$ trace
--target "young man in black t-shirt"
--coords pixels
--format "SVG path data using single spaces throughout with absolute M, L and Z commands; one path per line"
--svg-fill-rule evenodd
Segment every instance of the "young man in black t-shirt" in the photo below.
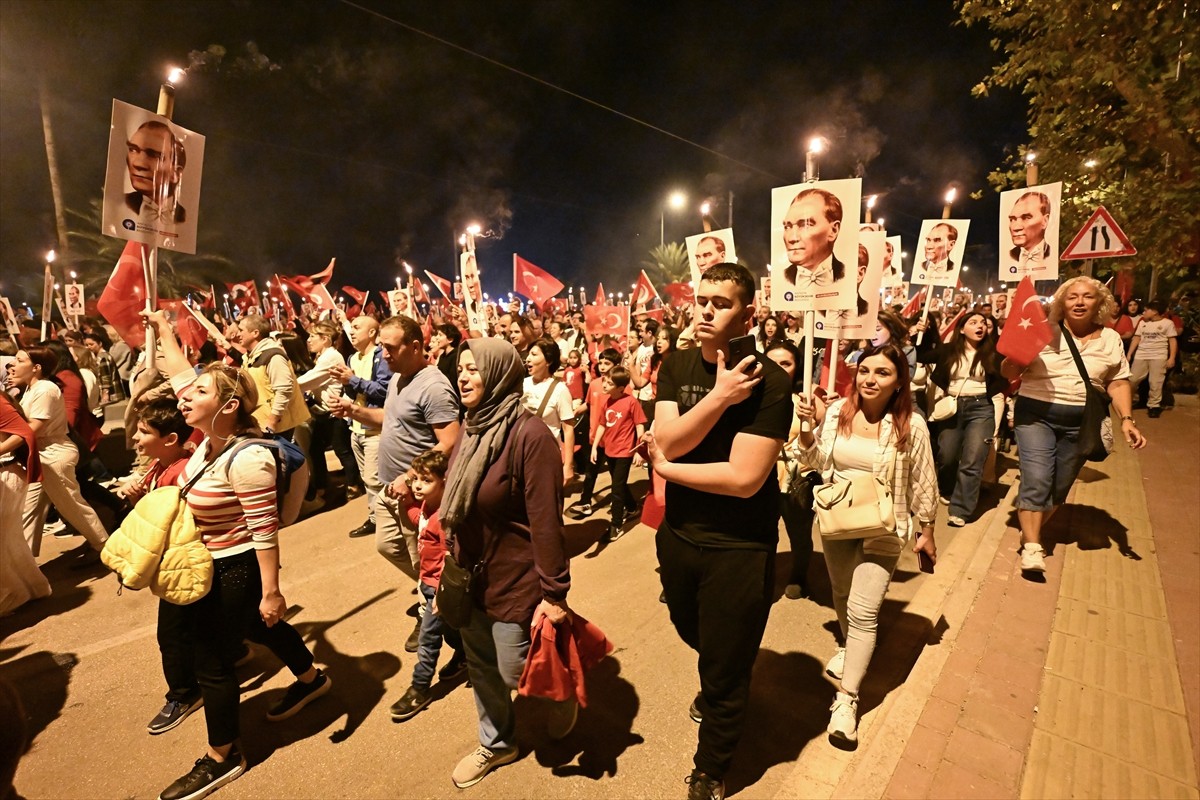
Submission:
M 728 364 L 730 339 L 745 334 L 753 318 L 754 279 L 745 268 L 732 263 L 710 267 L 696 291 L 695 328 L 698 349 L 674 352 L 660 367 L 655 421 L 650 446 L 652 466 L 667 481 L 665 518 L 655 537 L 665 597 L 673 624 L 684 641 L 699 653 L 700 693 L 690 712 L 701 725 L 689 797 L 723 798 L 725 776 L 742 731 L 752 670 L 769 612 L 779 514 L 779 490 L 774 465 L 789 430 L 793 409 L 789 378 L 774 362 L 748 355 L 740 364 Z

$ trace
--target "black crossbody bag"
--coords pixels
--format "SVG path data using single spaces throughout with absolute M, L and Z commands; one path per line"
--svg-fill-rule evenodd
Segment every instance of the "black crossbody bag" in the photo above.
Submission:
M 442 620 L 455 629 L 465 628 L 470 622 L 475 604 L 475 596 L 478 592 L 478 580 L 488 562 L 495 553 L 502 535 L 496 535 L 488 543 L 479 561 L 469 569 L 459 563 L 453 554 L 453 533 L 446 531 L 446 554 L 439 582 L 435 592 L 437 611 Z M 509 449 L 508 472 L 510 480 L 510 491 L 515 497 L 517 482 L 514 466 L 515 460 L 516 438 L 528 417 L 523 415 L 509 434 L 510 445 Z
M 1088 461 L 1097 462 L 1104 461 L 1111 453 L 1114 442 L 1109 407 L 1110 401 L 1108 397 L 1094 388 L 1070 331 L 1060 322 L 1061 331 L 1067 343 L 1084 384 L 1086 395 L 1084 413 L 1078 437 L 1078 448 Z

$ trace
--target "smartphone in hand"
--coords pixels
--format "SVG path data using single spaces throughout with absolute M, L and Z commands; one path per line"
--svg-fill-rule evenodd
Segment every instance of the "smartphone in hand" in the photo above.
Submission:
M 734 338 L 729 341 L 730 357 L 726 364 L 727 368 L 733 368 L 747 357 L 752 355 L 757 356 L 754 335 L 747 335 Z
M 934 562 L 931 556 L 923 550 L 919 550 L 917 553 L 919 568 L 922 573 L 934 574 L 935 568 Z

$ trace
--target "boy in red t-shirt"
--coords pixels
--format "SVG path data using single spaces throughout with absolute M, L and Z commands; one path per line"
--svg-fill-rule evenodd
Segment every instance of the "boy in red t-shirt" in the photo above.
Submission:
M 429 450 L 413 459 L 411 466 L 411 498 L 406 512 L 419 533 L 419 588 L 426 605 L 421 619 L 417 661 L 413 670 L 412 683 L 405 693 L 390 709 L 392 719 L 397 722 L 407 720 L 418 713 L 432 701 L 431 686 L 443 639 L 456 651 L 449 662 L 437 675 L 439 681 L 454 682 L 466 676 L 466 655 L 458 631 L 444 623 L 432 606 L 447 552 L 446 540 L 438 515 L 444 491 L 448 461 L 447 454 L 434 450 Z
M 607 398 L 602 379 L 621 361 L 620 353 L 614 349 L 610 348 L 599 352 L 593 360 L 598 376 L 590 381 L 588 390 L 589 428 L 587 443 L 594 442 L 596 431 L 603 418 L 603 406 Z M 580 520 L 592 514 L 591 501 L 600 466 L 604 462 L 603 453 L 596 459 L 586 459 L 583 488 L 580 499 L 567 509 L 566 514 L 574 519 Z M 588 452 L 584 450 L 585 458 Z
M 639 401 L 627 392 L 631 377 L 627 368 L 613 367 L 601 380 L 606 394 L 602 408 L 603 420 L 594 433 L 591 457 L 594 464 L 599 461 L 601 446 L 611 474 L 611 519 L 608 531 L 602 538 L 601 542 L 614 542 L 622 536 L 626 509 L 630 509 L 632 517 L 636 515 L 637 504 L 628 487 L 629 471 L 635 459 L 635 449 L 644 432 L 646 417 Z

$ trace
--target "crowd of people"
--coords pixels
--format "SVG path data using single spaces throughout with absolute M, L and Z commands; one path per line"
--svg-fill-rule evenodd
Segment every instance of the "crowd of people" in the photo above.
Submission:
M 431 308 L 427 319 L 300 315 L 290 326 L 248 312 L 197 351 L 182 347 L 163 312 L 144 314 L 159 351 L 149 359 L 97 319 L 43 342 L 33 319 L 16 339 L 0 339 L 0 614 L 52 593 L 37 563 L 44 534 L 85 537 L 72 567 L 94 569 L 110 535 L 142 498 L 161 486 L 178 486 L 213 562 L 212 589 L 187 606 L 160 600 L 157 623 L 166 702 L 147 724 L 149 734 L 164 734 L 202 708 L 210 747 L 161 798 L 191 800 L 222 787 L 247 768 L 240 739 L 237 667 L 252 655 L 247 642 L 268 648 L 290 669 L 295 681 L 266 718 L 285 721 L 334 685 L 286 618 L 278 530 L 305 515 L 365 494 L 366 519 L 345 535 L 374 538 L 377 552 L 419 588 L 417 623 L 402 646 L 417 657 L 409 686 L 389 709 L 393 721 L 408 721 L 433 701 L 433 681 L 470 681 L 478 713 L 478 746 L 452 769 L 453 784 L 465 789 L 519 756 L 513 699 L 536 624 L 569 622 L 571 577 L 563 526 L 603 514 L 595 489 L 601 471 L 609 472 L 608 516 L 598 549 L 617 543 L 643 513 L 632 471 L 643 468 L 666 485 L 655 539 L 665 605 L 680 639 L 697 652 L 699 690 L 688 711 L 699 727 L 688 797 L 719 798 L 744 726 L 752 669 L 772 608 L 780 520 L 790 545 L 786 598 L 812 598 L 814 533 L 820 538 L 840 635 L 825 670 L 838 685 L 827 729 L 831 744 L 852 749 L 857 743 L 858 698 L 877 640 L 880 607 L 905 547 L 933 569 L 938 504 L 947 505 L 947 525 L 964 526 L 979 516 L 988 459 L 1015 439 L 1020 469 L 1021 568 L 1031 575 L 1046 570 L 1042 531 L 1091 454 L 1081 446 L 1089 394 L 1103 394 L 1118 416 L 1120 438 L 1136 449 L 1146 443 L 1132 415 L 1139 383 L 1147 381 L 1149 417 L 1162 414 L 1166 375 L 1178 365 L 1183 321 L 1158 300 L 1119 308 L 1106 287 L 1086 276 L 1064 281 L 1048 304 L 1051 340 L 1030 363 L 1015 363 L 995 350 L 1004 323 L 986 302 L 904 319 L 898 307 L 881 311 L 875 337 L 833 349 L 805 339 L 798 318 L 756 304 L 755 280 L 743 266 L 722 263 L 706 270 L 691 307 L 636 315 L 629 335 L 589 334 L 582 311 L 496 310 L 486 334 L 463 330 L 464 315 Z M 116 475 L 97 455 L 105 406 L 128 399 L 125 436 L 136 457 L 128 475 Z M 437 598 L 449 570 L 473 575 L 468 613 L 451 624 Z M 879 510 L 870 525 L 845 528 L 837 498 L 864 491 Z M 569 736 L 579 708 L 569 701 L 546 704 L 549 736 Z M 803 389 L 836 361 L 836 391 Z M 749 334 L 757 352 L 734 361 L 729 341 Z M 287 466 L 282 442 L 303 454 L 303 467 Z M 803 374 L 808 349 L 813 351 L 814 375 Z M 330 450 L 340 465 L 340 479 L 327 465 Z

